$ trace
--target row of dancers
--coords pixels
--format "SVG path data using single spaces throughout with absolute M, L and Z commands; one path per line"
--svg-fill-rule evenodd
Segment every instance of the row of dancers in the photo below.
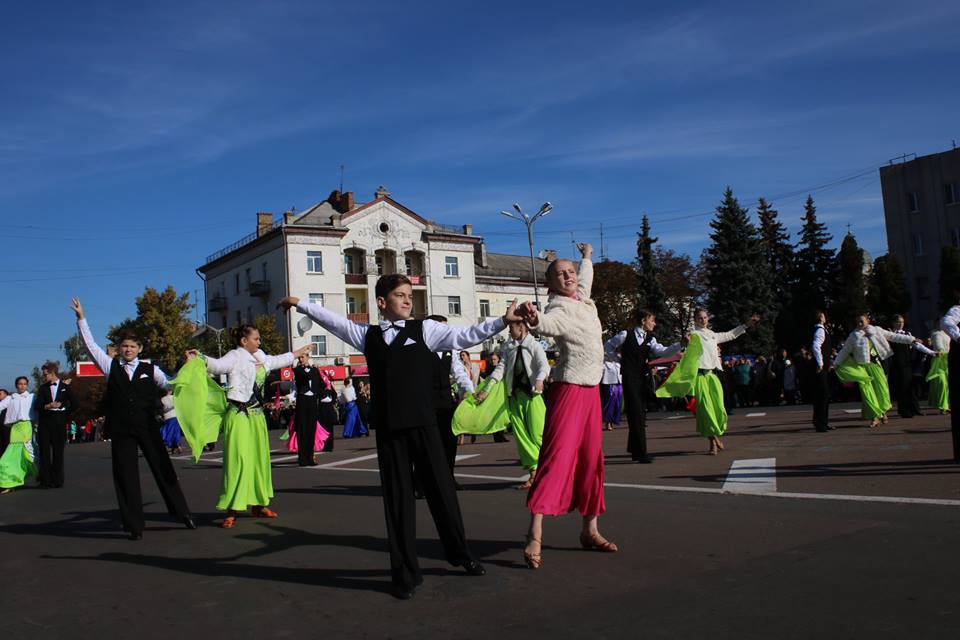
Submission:
M 633 331 L 623 332 L 605 345 L 596 307 L 590 297 L 593 273 L 590 245 L 580 245 L 581 263 L 558 259 L 547 267 L 548 305 L 541 311 L 531 303 L 512 304 L 503 317 L 466 327 L 451 327 L 439 319 L 412 320 L 413 294 L 410 280 L 398 273 L 379 278 L 375 291 L 381 321 L 374 325 L 358 324 L 319 305 L 288 296 L 278 303 L 285 309 L 295 308 L 364 354 L 367 361 L 394 595 L 409 599 L 422 580 L 415 549 L 415 491 L 424 493 L 449 562 L 476 576 L 486 572 L 467 544 L 452 468 L 458 422 L 449 390 L 451 376 L 459 376 L 452 353 L 479 344 L 509 327 L 511 339 L 504 357 L 484 388 L 469 396 L 462 413 L 478 412 L 500 392 L 510 411 L 522 462 L 531 472 L 527 505 L 530 516 L 522 558 L 531 570 L 541 567 L 544 516 L 579 511 L 582 518 L 580 542 L 585 549 L 610 553 L 619 549 L 599 532 L 599 516 L 605 513 L 600 383 L 604 361 L 616 353 L 623 363 L 624 395 L 631 432 L 630 453 L 638 463 L 648 461 L 644 430 L 645 399 L 651 396 L 693 396 L 696 400 L 696 429 L 708 441 L 711 454 L 722 450 L 727 421 L 721 384 L 715 373 L 719 366 L 718 345 L 737 338 L 760 321 L 758 316 L 727 332 L 712 332 L 706 310 L 697 310 L 694 330 L 681 343 L 662 348 L 653 337 L 657 317 L 642 312 Z M 263 389 L 267 372 L 292 365 L 310 346 L 273 357 L 262 352 L 257 328 L 245 325 L 233 330 L 236 348 L 219 359 L 189 351 L 187 363 L 171 382 L 160 369 L 139 358 L 143 345 L 135 335 L 123 335 L 116 358 L 109 358 L 92 338 L 80 300 L 72 301 L 82 340 L 108 380 L 104 404 L 111 449 L 114 481 L 123 525 L 132 539 L 142 538 L 144 526 L 136 450 L 143 451 L 169 511 L 189 528 L 196 527 L 158 431 L 154 408 L 157 389 L 172 383 L 178 417 L 195 456 L 223 430 L 223 474 L 217 507 L 227 513 L 221 527 L 230 528 L 249 507 L 252 517 L 277 518 L 269 506 L 273 491 Z M 683 357 L 663 385 L 654 391 L 649 385 L 649 359 L 685 348 Z M 542 394 L 548 369 L 529 329 L 555 340 L 559 353 L 545 403 Z M 854 363 L 886 352 L 876 346 L 887 335 L 863 328 L 867 349 L 851 334 L 851 347 L 840 352 L 854 355 Z M 960 307 L 954 307 L 956 340 L 960 340 Z M 210 376 L 227 374 L 226 392 Z

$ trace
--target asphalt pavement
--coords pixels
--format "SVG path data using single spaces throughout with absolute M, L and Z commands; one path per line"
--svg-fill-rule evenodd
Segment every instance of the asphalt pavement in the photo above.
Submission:
M 632 464 L 625 452 L 626 428 L 604 433 L 607 513 L 601 519 L 601 530 L 622 549 L 614 555 L 579 550 L 577 514 L 547 520 L 541 571 L 526 570 L 521 557 L 526 522 L 525 493 L 514 488 L 523 478 L 513 443 L 494 443 L 489 436 L 461 447 L 457 470 L 467 535 L 488 573 L 477 579 L 447 565 L 424 503 L 418 511 L 419 548 L 426 581 L 411 601 L 397 601 L 389 595 L 388 561 L 373 438 L 337 440 L 335 452 L 321 456 L 320 467 L 300 468 L 273 433 L 276 520 L 241 518 L 231 531 L 216 527 L 222 515 L 214 510 L 221 473 L 219 451 L 206 454 L 197 465 L 186 455 L 174 461 L 200 528 L 192 532 L 168 518 L 145 464 L 141 465 L 148 523 L 143 541 L 128 541 L 120 531 L 110 473 L 109 444 L 69 445 L 65 488 L 54 491 L 28 487 L 0 497 L 4 638 L 244 637 L 459 638 L 812 638 L 955 638 L 960 627 L 960 465 L 950 460 L 949 417 L 928 415 L 867 430 L 853 405 L 836 405 L 830 414 L 837 431 L 821 434 L 811 429 L 809 407 L 756 408 L 734 412 L 722 455 L 709 456 L 688 415 L 651 414 L 649 436 L 653 465 Z

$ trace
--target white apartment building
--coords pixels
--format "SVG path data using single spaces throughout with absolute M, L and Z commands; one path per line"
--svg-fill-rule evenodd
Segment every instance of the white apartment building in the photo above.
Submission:
M 408 275 L 413 283 L 415 318 L 435 314 L 446 315 L 452 325 L 469 325 L 488 317 L 501 315 L 515 297 L 525 301 L 534 298 L 529 257 L 488 253 L 482 237 L 474 235 L 470 223 L 457 229 L 432 222 L 397 202 L 381 187 L 370 202 L 355 205 L 352 193 L 335 191 L 325 200 L 300 213 L 286 213 L 276 221 L 271 213 L 257 213 L 257 231 L 209 256 L 198 270 L 205 282 L 206 322 L 214 327 L 229 327 L 263 314 L 275 314 L 279 328 L 292 350 L 310 342 L 315 362 L 320 365 L 362 365 L 363 355 L 317 325 L 301 337 L 295 329 L 300 313 L 282 314 L 274 308 L 277 300 L 289 294 L 309 299 L 361 323 L 378 321 L 374 284 L 380 275 L 398 272 Z M 548 260 L 536 259 L 537 280 L 541 282 Z M 483 347 L 490 349 L 505 338 L 505 332 Z M 546 289 L 540 285 L 541 300 L 546 300 Z M 471 351 L 475 359 L 481 351 L 480 345 Z

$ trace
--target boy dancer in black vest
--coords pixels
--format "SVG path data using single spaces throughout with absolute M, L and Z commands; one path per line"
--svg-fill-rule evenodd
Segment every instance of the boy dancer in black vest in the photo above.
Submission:
M 131 540 L 140 540 L 143 534 L 144 521 L 138 462 L 138 447 L 147 461 L 170 515 L 182 521 L 189 530 L 196 528 L 161 436 L 157 417 L 159 401 L 158 388 L 168 387 L 167 377 L 159 368 L 138 359 L 143 347 L 141 341 L 133 334 L 123 335 L 118 348 L 120 356 L 116 358 L 109 357 L 94 340 L 79 299 L 74 298 L 72 303 L 81 337 L 90 355 L 107 378 L 107 386 L 102 405 L 105 413 L 104 433 L 111 441 L 113 477 L 123 527 Z
M 651 312 L 639 308 L 636 312 L 637 327 L 630 331 L 622 331 L 607 341 L 604 350 L 609 354 L 616 351 L 620 352 L 622 384 L 629 430 L 627 449 L 635 463 L 650 463 L 653 459 L 647 454 L 646 433 L 646 404 L 648 399 L 652 398 L 655 390 L 649 363 L 650 359 L 672 356 L 682 350 L 682 343 L 678 342 L 668 347 L 660 345 L 652 333 L 656 326 L 656 316 Z
M 325 386 L 319 371 L 316 367 L 311 366 L 309 354 L 302 354 L 299 358 L 300 365 L 294 368 L 294 373 L 296 388 L 296 406 L 294 423 L 298 448 L 298 466 L 316 466 L 317 462 L 313 449 L 316 435 L 316 426 L 318 419 L 320 393 Z M 334 425 L 324 425 L 327 430 L 332 432 Z
M 829 363 L 832 356 L 832 343 L 826 327 L 827 318 L 823 311 L 816 311 L 815 316 L 816 326 L 815 326 L 812 344 L 812 349 L 816 370 L 816 375 L 813 388 L 813 424 L 817 432 L 826 432 L 836 429 L 829 424 L 830 377 L 830 368 Z
M 390 555 L 393 596 L 408 600 L 422 580 L 416 553 L 414 474 L 422 487 L 449 564 L 463 567 L 469 575 L 484 575 L 484 569 L 468 550 L 454 484 L 437 427 L 434 401 L 438 351 L 465 349 L 480 343 L 504 329 L 506 320 L 517 320 L 515 302 L 505 316 L 469 327 L 452 327 L 432 320 L 412 320 L 413 294 L 410 280 L 402 274 L 390 274 L 379 278 L 374 291 L 382 320 L 378 325 L 357 324 L 321 306 L 290 297 L 281 300 L 279 306 L 288 309 L 294 306 L 333 334 L 364 353 L 368 367 L 371 390 L 372 420 L 376 426 L 376 439 Z
M 62 488 L 64 483 L 64 450 L 66 442 L 66 430 L 68 418 L 73 409 L 73 400 L 68 385 L 59 380 L 59 365 L 55 362 L 46 362 L 41 368 L 43 383 L 35 394 L 39 418 L 37 434 L 38 450 L 36 457 L 38 464 L 40 486 L 46 488 Z

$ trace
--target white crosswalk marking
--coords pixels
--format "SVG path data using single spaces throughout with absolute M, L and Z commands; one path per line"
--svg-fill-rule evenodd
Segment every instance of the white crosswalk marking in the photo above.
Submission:
M 762 459 L 751 459 L 735 460 L 731 466 L 721 491 L 735 493 L 771 493 L 776 492 L 776 458 L 764 458 Z
M 747 412 L 746 417 L 763 417 L 767 415 L 767 413 L 765 412 L 755 412 L 753 413 L 748 413 Z

